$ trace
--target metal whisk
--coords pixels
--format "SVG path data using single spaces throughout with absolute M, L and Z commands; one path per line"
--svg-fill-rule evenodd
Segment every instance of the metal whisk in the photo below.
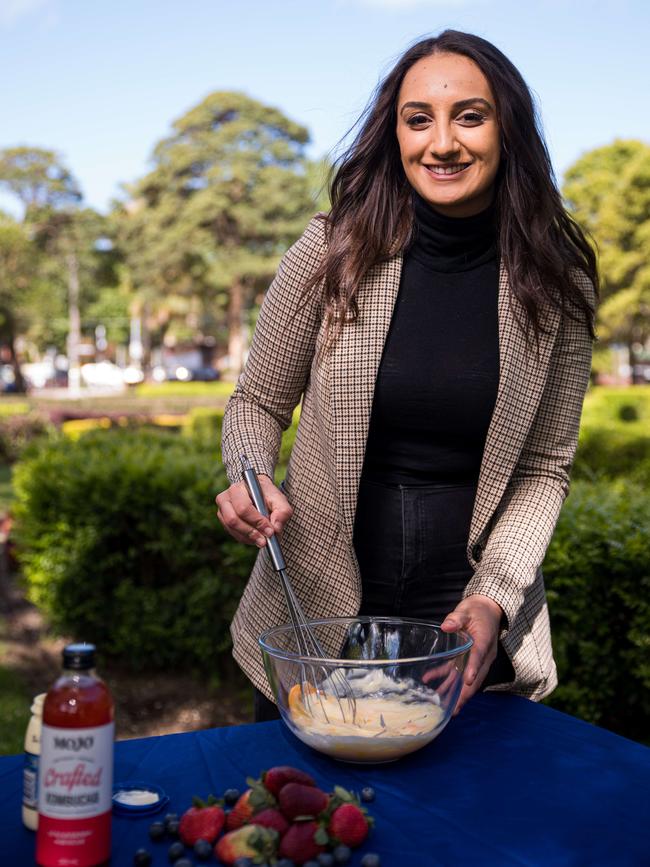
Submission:
M 309 714 L 313 716 L 312 701 L 318 700 L 324 719 L 330 723 L 324 699 L 330 693 L 336 698 L 343 722 L 353 722 L 355 718 L 356 702 L 354 694 L 346 677 L 337 669 L 328 674 L 327 668 L 317 663 L 327 658 L 301 606 L 290 581 L 277 536 L 273 536 L 267 539 L 266 547 L 274 569 L 279 575 L 291 621 L 299 654 L 304 657 L 314 658 L 314 663 L 301 663 L 302 678 L 300 684 L 303 704 Z M 245 455 L 240 455 L 243 477 L 253 504 L 262 515 L 268 518 L 269 514 L 255 471 Z M 324 690 L 322 684 L 327 681 L 328 689 Z M 323 676 L 316 675 L 319 669 Z

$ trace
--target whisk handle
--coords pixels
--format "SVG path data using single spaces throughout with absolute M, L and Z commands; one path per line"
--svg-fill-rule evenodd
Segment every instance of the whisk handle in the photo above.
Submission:
M 241 456 L 241 460 L 243 469 L 243 478 L 254 506 L 264 517 L 269 517 L 269 513 L 262 493 L 256 473 L 245 456 Z M 275 535 L 267 539 L 266 546 L 274 568 L 278 572 L 286 569 L 286 565 L 283 557 L 277 537 Z

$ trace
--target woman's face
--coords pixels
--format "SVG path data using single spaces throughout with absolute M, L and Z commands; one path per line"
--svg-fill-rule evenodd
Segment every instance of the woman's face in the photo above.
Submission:
M 416 62 L 405 75 L 398 95 L 396 131 L 404 170 L 411 186 L 440 213 L 453 217 L 471 216 L 483 210 L 491 203 L 500 156 L 500 136 L 494 97 L 487 79 L 475 63 L 462 55 L 446 53 L 432 55 Z

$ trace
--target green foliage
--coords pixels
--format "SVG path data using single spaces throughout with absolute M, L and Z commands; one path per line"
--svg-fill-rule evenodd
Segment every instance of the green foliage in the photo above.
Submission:
M 214 454 L 218 454 L 220 449 L 223 414 L 223 409 L 215 409 L 204 407 L 197 407 L 189 412 L 183 430 L 183 434 L 193 438 L 202 448 L 211 449 Z
M 215 516 L 214 495 L 228 485 L 214 457 L 197 447 L 190 439 L 167 433 L 110 431 L 89 433 L 75 442 L 59 440 L 49 443 L 16 467 L 15 480 L 18 557 L 28 584 L 29 598 L 42 608 L 57 631 L 95 641 L 107 655 L 125 662 L 134 669 L 172 665 L 218 673 L 220 657 L 229 646 L 228 626 L 256 551 L 233 541 L 221 528 Z
M 13 400 L 5 396 L 0 399 L 0 417 L 6 417 L 16 415 L 23 415 L 29 413 L 31 408 L 29 403 L 23 400 Z
M 649 334 L 650 312 L 650 264 L 647 253 L 650 240 L 650 146 L 643 142 L 631 140 L 617 140 L 610 145 L 592 150 L 579 159 L 566 173 L 563 193 L 576 220 L 591 233 L 598 247 L 603 302 L 599 311 L 599 334 L 603 340 L 644 343 Z
M 175 121 L 171 135 L 157 144 L 153 157 L 154 169 L 129 189 L 133 201 L 113 214 L 115 224 L 138 297 L 170 334 L 182 335 L 188 325 L 218 338 L 228 349 L 233 368 L 237 370 L 243 349 L 242 326 L 250 309 L 273 276 L 282 254 L 296 239 L 315 210 L 304 150 L 309 138 L 307 130 L 278 111 L 238 92 L 216 91 Z
M 638 740 L 648 740 L 650 719 L 650 499 L 642 487 L 626 480 L 602 481 L 595 483 L 575 482 L 562 512 L 544 564 L 559 680 L 559 686 L 549 700 L 553 706 Z
M 23 751 L 24 738 L 30 715 L 30 699 L 23 681 L 17 674 L 9 669 L 0 666 L 0 755 L 15 754 Z
M 573 474 L 576 479 L 618 478 L 625 476 L 650 485 L 650 387 L 639 386 L 630 388 L 616 388 L 596 387 L 589 392 L 585 402 L 577 454 Z
M 19 458 L 27 446 L 41 438 L 53 434 L 53 428 L 45 417 L 35 412 L 24 415 L 0 416 L 0 462 L 7 463 L 12 463 Z
M 208 382 L 184 382 L 144 383 L 135 387 L 132 392 L 139 398 L 162 398 L 174 396 L 188 397 L 193 396 L 211 397 L 216 401 L 225 402 L 232 392 L 235 386 L 233 382 L 224 381 Z

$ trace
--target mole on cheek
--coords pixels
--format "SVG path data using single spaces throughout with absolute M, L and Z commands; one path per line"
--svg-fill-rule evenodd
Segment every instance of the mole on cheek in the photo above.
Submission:
M 446 89 L 448 85 L 446 84 L 448 83 L 446 83 L 442 86 Z

